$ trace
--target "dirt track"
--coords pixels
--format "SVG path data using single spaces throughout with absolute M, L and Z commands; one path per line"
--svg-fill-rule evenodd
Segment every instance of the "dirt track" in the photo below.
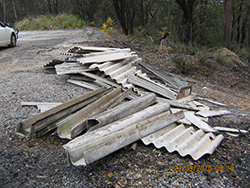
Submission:
M 16 48 L 0 48 L 0 124 L 0 187 L 135 187 L 249 187 L 250 169 L 249 155 L 250 151 L 250 140 L 249 135 L 241 135 L 237 138 L 226 135 L 224 140 L 213 155 L 207 155 L 195 162 L 190 156 L 180 157 L 178 153 L 168 153 L 165 148 L 157 150 L 153 145 L 145 146 L 140 141 L 135 151 L 122 149 L 86 167 L 67 166 L 66 155 L 62 147 L 68 141 L 59 139 L 56 135 L 47 135 L 41 138 L 23 138 L 15 134 L 15 124 L 38 113 L 35 107 L 20 107 L 20 101 L 52 102 L 64 102 L 81 95 L 87 91 L 66 82 L 67 77 L 55 75 L 53 71 L 46 70 L 41 66 L 57 57 L 60 52 L 65 52 L 71 44 L 80 43 L 86 45 L 121 47 L 130 47 L 134 50 L 138 50 L 139 55 L 143 56 L 145 53 L 143 48 L 138 48 L 132 44 L 117 42 L 95 29 L 87 28 L 80 30 L 58 31 L 33 31 L 21 32 Z M 247 100 L 244 104 L 249 103 L 246 92 L 236 91 L 221 87 L 215 83 L 202 82 L 185 78 L 193 83 L 195 91 L 200 96 L 227 103 Z M 244 129 L 249 129 L 250 123 L 249 110 L 241 110 L 232 105 L 226 109 L 233 111 L 233 115 L 211 119 L 209 123 L 213 126 L 225 126 Z M 212 171 L 188 172 L 182 171 L 174 172 L 175 165 L 211 165 Z M 159 67 L 167 66 L 162 58 L 155 64 Z M 161 55 L 154 52 L 147 52 L 147 57 Z M 211 108 L 217 109 L 222 107 L 213 104 L 207 103 Z M 215 170 L 216 165 L 223 166 L 223 170 Z M 234 171 L 228 170 L 228 165 L 234 165 Z M 210 89 L 201 89 L 205 86 Z M 237 97 L 235 99 L 227 96 Z

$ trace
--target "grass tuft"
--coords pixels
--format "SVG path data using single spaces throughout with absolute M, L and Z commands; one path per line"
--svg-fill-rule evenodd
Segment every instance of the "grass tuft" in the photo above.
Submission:
M 184 74 L 188 74 L 197 70 L 197 68 L 195 64 L 194 60 L 186 58 L 182 58 L 178 57 L 174 59 L 173 60 L 174 64 L 175 63 L 176 68 L 178 68 L 180 72 Z

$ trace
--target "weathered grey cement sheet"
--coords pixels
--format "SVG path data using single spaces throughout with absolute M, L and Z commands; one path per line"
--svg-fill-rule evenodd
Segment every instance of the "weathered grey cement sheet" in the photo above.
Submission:
M 223 135 L 216 136 L 212 133 L 206 133 L 200 129 L 196 129 L 192 126 L 185 126 L 182 124 L 178 125 L 175 123 L 170 125 L 143 138 L 142 140 L 146 146 L 147 145 L 153 143 L 156 148 L 160 148 L 165 147 L 168 151 L 172 153 L 172 152 L 176 151 L 182 156 L 190 155 L 194 160 L 197 160 L 206 154 L 212 154 L 218 146 L 223 139 Z
M 125 52 L 121 51 L 121 52 L 112 53 L 96 55 L 97 56 L 91 56 L 78 58 L 77 61 L 84 65 L 84 64 L 101 63 L 108 61 L 113 61 L 120 60 L 128 58 L 137 57 L 137 55 L 133 52 Z
M 199 117 L 195 116 L 194 112 L 189 111 L 185 111 L 187 112 L 184 112 L 185 116 L 186 119 L 199 128 L 206 132 L 216 132 L 217 130 L 212 127 L 205 122 L 200 119 Z
M 151 83 L 153 82 L 142 78 L 140 78 L 131 74 L 129 74 L 128 77 L 128 82 L 132 83 L 133 84 L 141 87 L 156 93 L 169 99 L 176 99 L 177 95 L 177 94 L 169 89 L 169 88 L 157 85 L 156 83 Z
M 81 71 L 88 71 L 90 70 L 88 66 L 80 64 L 79 62 L 65 62 L 61 64 L 59 64 L 54 66 L 56 71 L 56 74 L 60 75 L 67 74 L 76 74 Z
M 46 102 L 21 102 L 21 105 L 24 106 L 37 106 L 37 108 L 41 111 L 39 112 L 43 112 L 55 107 L 62 104 L 63 103 L 54 103 L 48 102 L 50 103 Z
M 57 123 L 57 132 L 59 137 L 64 138 L 71 139 L 79 135 L 82 131 L 86 130 L 87 126 L 87 124 L 86 120 L 91 116 L 97 113 L 99 113 L 107 109 L 115 103 L 116 104 L 117 104 L 129 95 L 128 91 L 127 95 L 123 95 L 121 88 L 122 87 L 119 87 L 101 97 L 97 100 L 88 105 L 80 110 Z
M 78 86 L 92 90 L 95 90 L 101 87 L 101 86 L 94 82 L 87 82 L 83 81 L 75 80 L 68 79 L 67 82 L 74 84 Z
M 105 74 L 105 75 L 109 76 L 118 83 L 123 85 L 122 86 L 125 88 L 132 88 L 132 84 L 130 84 L 127 82 L 128 74 L 134 74 L 137 70 L 135 66 L 134 65 L 141 61 L 141 58 L 135 57 L 131 58 L 127 58 L 121 61 L 117 62 L 110 62 L 110 61 L 102 63 L 103 64 L 93 64 L 88 68 L 93 69 L 97 69 L 104 72 Z
M 177 78 L 172 76 L 172 75 L 168 73 L 164 73 L 164 72 L 159 70 L 152 66 L 148 64 L 140 62 L 139 64 L 146 69 L 152 73 L 157 76 L 163 81 L 169 84 L 169 86 L 174 88 L 177 89 L 182 87 L 186 87 L 188 84 L 188 83 L 181 80 Z
M 97 139 L 110 133 L 124 128 L 128 126 L 156 115 L 164 112 L 169 111 L 170 107 L 168 103 L 159 103 L 157 104 L 152 106 L 145 109 L 141 111 L 131 115 L 127 117 L 107 125 L 98 129 L 98 134 L 96 134 L 96 130 L 86 133 L 84 133 L 89 135 L 87 138 L 83 135 L 76 138 L 71 141 L 69 145 L 76 143 L 80 143 L 79 144 Z
M 121 129 L 117 129 L 117 126 L 113 131 L 111 126 L 109 130 L 107 127 L 108 125 L 99 129 L 92 131 L 81 136 L 63 146 L 71 163 L 76 166 L 89 164 L 106 156 L 113 152 L 118 150 L 156 131 L 177 121 L 179 119 L 184 117 L 183 112 L 176 113 L 170 115 L 168 111 L 157 115 L 139 122 L 132 124 Z M 105 129 L 104 133 L 102 128 L 106 128 Z
M 99 128 L 103 126 L 111 123 L 115 121 L 123 118 L 144 109 L 149 106 L 155 103 L 156 103 L 156 95 L 153 93 L 149 94 L 147 94 L 119 105 L 116 107 L 106 111 L 100 114 L 98 114 L 89 118 L 87 121 L 87 125 L 88 131 L 91 131 L 95 129 Z
M 209 110 L 203 110 L 205 111 L 200 111 L 195 114 L 198 115 L 199 115 L 203 117 L 207 117 L 218 116 L 227 115 L 231 113 L 230 111 L 224 110 L 211 110 L 207 111 Z
M 57 121 L 78 110 L 89 104 L 98 98 L 105 91 L 105 87 L 97 90 L 88 93 L 75 99 L 69 101 L 37 115 L 30 118 L 22 121 L 17 124 L 16 132 L 22 136 L 26 136 L 33 135 L 50 125 L 55 123 Z

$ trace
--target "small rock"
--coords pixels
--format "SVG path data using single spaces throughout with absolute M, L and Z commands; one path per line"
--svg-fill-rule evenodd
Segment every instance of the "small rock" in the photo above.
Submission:
M 111 173 L 108 173 L 108 178 L 112 178 L 113 176 L 113 172 L 109 172 Z

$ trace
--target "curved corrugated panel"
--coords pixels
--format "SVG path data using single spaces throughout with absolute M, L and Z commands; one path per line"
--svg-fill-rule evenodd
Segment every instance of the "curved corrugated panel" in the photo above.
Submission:
M 97 64 L 101 64 L 108 61 L 117 61 L 132 58 L 134 58 L 139 57 L 134 53 L 136 52 L 134 52 L 120 51 L 116 52 L 100 53 L 99 55 L 89 56 L 81 57 L 77 59 L 77 61 L 84 65 L 85 64 L 91 64 L 95 63 Z
M 191 126 L 186 127 L 182 124 L 178 125 L 174 123 L 166 127 L 143 138 L 142 140 L 145 145 L 154 144 L 156 148 L 160 148 L 164 147 L 171 153 L 176 151 L 182 156 L 190 155 L 194 160 L 197 160 L 206 154 L 212 154 L 217 147 L 224 138 L 222 134 L 216 136 L 212 133 L 206 133 L 200 129 L 198 130 Z
M 127 82 L 128 78 L 128 74 L 134 74 L 137 70 L 134 64 L 140 62 L 141 60 L 141 58 L 133 57 L 134 58 L 130 58 L 117 62 L 110 62 L 110 61 L 100 64 L 93 64 L 88 68 L 93 69 L 97 69 L 104 72 L 105 74 L 105 75 L 109 76 L 118 83 L 123 85 L 122 86 L 125 88 L 132 88 L 133 86 L 133 85 Z

